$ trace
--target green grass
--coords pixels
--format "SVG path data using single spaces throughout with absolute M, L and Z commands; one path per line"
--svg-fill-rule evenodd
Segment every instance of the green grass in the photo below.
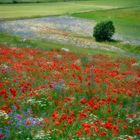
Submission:
M 18 18 L 37 17 L 42 16 L 57 15 L 68 14 L 80 12 L 85 11 L 90 11 L 102 9 L 111 9 L 120 7 L 135 6 L 140 5 L 140 1 L 138 0 L 116 0 L 118 1 L 110 0 L 89 0 L 87 1 L 80 1 L 66 2 L 48 3 L 39 3 L 21 4 L 1 4 L 0 7 L 0 18 Z M 1 0 L 2 3 L 3 0 Z M 51 1 L 53 0 L 49 0 Z M 56 0 L 58 1 L 60 0 Z
M 125 50 L 127 52 L 133 53 L 140 54 L 140 45 L 137 45 L 125 44 L 121 42 L 117 41 L 113 42 L 114 41 L 110 42 L 105 42 L 105 44 L 112 45 L 121 49 Z
M 111 6 L 115 7 L 113 6 L 118 7 L 131 7 L 140 5 L 140 1 L 138 0 L 90 0 L 92 1 L 87 1 L 83 3 L 86 4 L 86 3 L 89 4 L 99 5 L 102 6 L 100 5 L 105 6 Z
M 116 32 L 125 35 L 138 39 L 140 35 L 140 7 L 136 7 L 134 8 L 128 8 L 118 9 L 106 10 L 102 10 L 90 12 L 86 12 L 82 13 L 73 14 L 73 16 L 87 19 L 96 20 L 98 22 L 100 22 L 106 20 L 111 20 L 113 21 L 116 28 Z
M 119 53 L 114 52 L 105 50 L 89 48 L 80 48 L 75 46 L 64 44 L 60 44 L 60 43 L 47 40 L 36 39 L 32 39 L 24 41 L 22 40 L 24 39 L 16 36 L 12 36 L 7 34 L 1 34 L 0 32 L 0 44 L 5 44 L 9 46 L 20 47 L 24 47 L 22 48 L 26 47 L 37 48 L 45 50 L 60 50 L 62 48 L 67 48 L 72 52 L 74 52 L 78 54 L 82 53 L 83 54 L 93 55 L 100 54 L 105 54 L 109 55 L 113 57 L 116 57 L 120 55 Z
M 65 0 L 0 0 L 0 3 L 33 3 L 46 2 L 61 2 Z M 73 0 L 69 0 L 71 1 Z
M 121 42 L 122 41 L 117 41 L 113 40 L 111 41 L 107 41 L 99 43 L 98 41 L 99 44 L 104 44 L 110 46 L 114 46 L 123 50 L 127 52 L 133 53 L 140 54 L 140 45 L 133 45 Z M 96 40 L 92 37 L 82 37 L 81 35 L 81 38 L 84 38 L 94 41 Z
M 59 2 L 57 3 L 39 3 L 21 4 L 1 4 L 0 7 L 0 18 L 16 18 L 31 17 L 44 16 L 57 15 L 68 14 L 78 12 L 90 10 L 104 9 L 101 7 L 97 7 L 93 5 L 89 4 L 84 5 L 83 2 L 77 2 L 79 3 L 73 2 Z M 80 4 L 81 3 L 83 4 Z
M 140 4 L 139 1 L 140 0 L 115 0 L 117 1 L 112 0 L 66 0 L 68 1 L 83 1 L 84 4 L 88 4 L 103 5 L 117 6 L 121 7 L 119 6 L 134 6 Z M 67 1 L 65 0 L 15 0 L 17 3 L 21 3 L 30 2 L 34 3 L 35 2 L 62 2 Z M 4 0 L 0 0 L 0 3 L 13 3 L 14 0 Z

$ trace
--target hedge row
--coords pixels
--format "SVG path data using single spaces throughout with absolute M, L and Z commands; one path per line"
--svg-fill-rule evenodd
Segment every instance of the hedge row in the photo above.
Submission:
M 58 2 L 71 1 L 75 1 L 73 0 L 0 0 L 1 5 L 3 3 L 31 3 L 44 2 Z M 74 0 L 77 1 L 81 1 L 79 0 Z

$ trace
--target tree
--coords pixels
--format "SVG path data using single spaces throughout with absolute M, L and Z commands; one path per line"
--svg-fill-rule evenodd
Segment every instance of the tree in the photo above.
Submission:
M 95 26 L 93 36 L 95 37 L 96 41 L 107 41 L 111 40 L 112 37 L 115 32 L 115 28 L 112 21 L 106 21 L 99 23 Z

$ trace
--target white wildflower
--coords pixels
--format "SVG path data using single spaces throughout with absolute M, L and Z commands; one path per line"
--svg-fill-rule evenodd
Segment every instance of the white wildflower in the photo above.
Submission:
M 69 52 L 69 49 L 65 48 L 61 48 L 62 51 Z
M 39 139 L 43 139 L 45 136 L 45 131 L 43 130 L 42 130 L 38 131 L 38 132 L 34 137 L 34 139 L 39 140 Z
M 7 113 L 5 111 L 1 110 L 0 111 L 0 120 L 1 118 L 7 120 L 9 117 Z

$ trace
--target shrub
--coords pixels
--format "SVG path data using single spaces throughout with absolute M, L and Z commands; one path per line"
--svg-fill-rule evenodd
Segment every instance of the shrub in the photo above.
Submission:
M 112 21 L 106 21 L 99 23 L 95 26 L 93 36 L 95 37 L 96 41 L 107 41 L 111 40 L 112 37 L 115 32 L 115 28 Z
M 13 0 L 13 2 L 14 4 L 19 3 L 15 0 Z

